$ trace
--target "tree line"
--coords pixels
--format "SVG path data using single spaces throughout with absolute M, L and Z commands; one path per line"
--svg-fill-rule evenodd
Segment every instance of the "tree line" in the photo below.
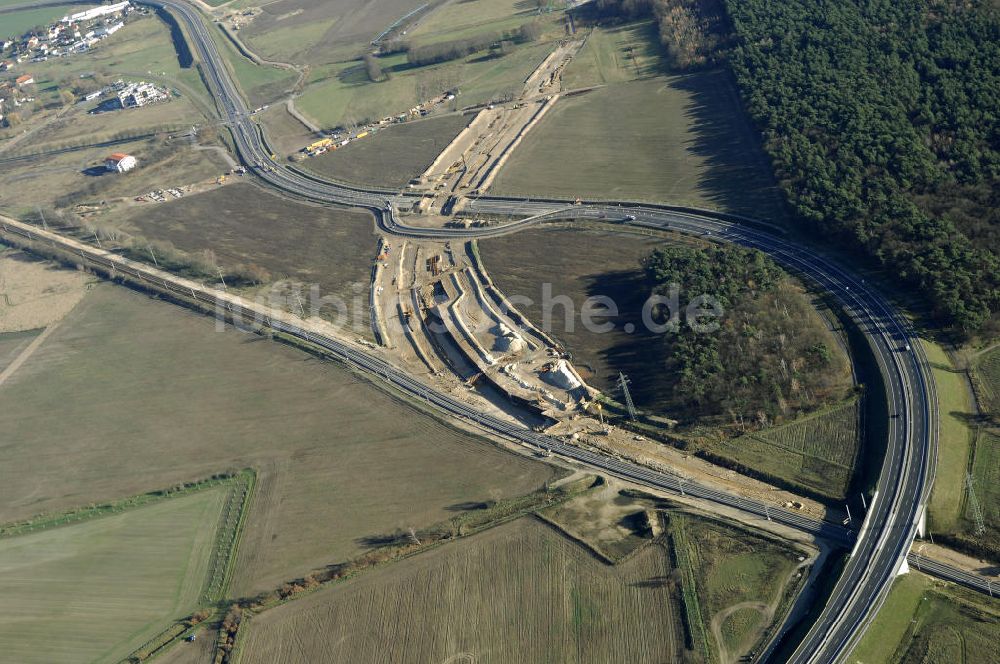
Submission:
M 905 284 L 919 289 L 929 299 L 935 318 L 956 332 L 968 334 L 994 325 L 1000 306 L 1000 264 L 996 229 L 984 223 L 979 211 L 995 219 L 996 186 L 1000 175 L 1000 23 L 996 9 L 983 0 L 958 5 L 931 0 L 896 3 L 889 0 L 847 0 L 831 3 L 820 0 L 724 0 L 738 42 L 728 55 L 750 113 L 761 131 L 780 183 L 799 218 L 879 264 Z

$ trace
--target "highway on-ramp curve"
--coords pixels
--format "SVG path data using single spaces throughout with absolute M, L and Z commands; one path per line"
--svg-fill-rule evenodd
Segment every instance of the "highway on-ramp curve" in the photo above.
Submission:
M 844 659 L 883 601 L 915 535 L 933 480 L 937 437 L 936 400 L 927 362 L 906 321 L 876 292 L 841 265 L 819 253 L 747 224 L 738 224 L 721 215 L 661 207 L 630 205 L 627 223 L 659 227 L 756 248 L 833 295 L 867 338 L 882 374 L 890 415 L 887 448 L 875 498 L 870 506 L 852 552 L 821 613 L 788 660 L 797 663 L 826 663 Z M 139 0 L 145 4 L 167 8 L 178 18 L 191 43 L 220 112 L 230 127 L 239 156 L 256 175 L 281 191 L 315 201 L 359 206 L 371 209 L 386 232 L 413 237 L 468 239 L 513 231 L 532 222 L 487 228 L 432 229 L 409 226 L 397 218 L 391 204 L 405 197 L 382 191 L 348 187 L 306 175 L 272 161 L 267 143 L 231 76 L 204 16 L 183 0 Z M 503 434 L 654 486 L 672 489 L 670 477 L 594 454 L 473 411 L 465 405 L 419 384 L 404 387 L 444 408 Z M 551 214 L 551 218 L 624 218 L 621 208 L 592 205 L 566 211 L 568 201 L 526 203 L 484 196 L 476 202 L 476 210 L 502 214 Z M 704 498 L 789 522 L 810 520 L 783 510 L 765 510 L 762 504 L 698 486 Z M 406 374 L 391 375 L 389 365 L 374 366 L 367 354 L 355 360 L 395 382 L 414 380 Z

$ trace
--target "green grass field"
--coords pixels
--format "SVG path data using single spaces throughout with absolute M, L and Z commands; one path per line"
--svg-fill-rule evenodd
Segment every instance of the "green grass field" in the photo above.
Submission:
M 296 101 L 297 108 L 318 125 L 331 128 L 341 124 L 398 114 L 448 89 L 459 88 L 461 93 L 453 103 L 459 108 L 486 102 L 512 92 L 519 92 L 524 80 L 551 51 L 549 43 L 521 46 L 503 58 L 484 58 L 477 56 L 432 66 L 408 68 L 402 55 L 385 58 L 383 64 L 386 69 L 398 68 L 388 81 L 373 83 L 369 82 L 360 61 L 346 62 L 315 70 L 305 91 Z
M 398 19 L 424 4 L 426 0 L 280 0 L 273 2 L 235 2 L 233 8 L 248 6 L 259 7 L 264 11 L 238 34 L 253 48 L 259 48 L 273 59 L 313 66 L 357 58 L 368 48 L 371 40 Z M 325 30 L 319 30 L 317 26 L 325 26 Z
M 1000 559 L 1000 431 L 980 430 L 976 436 L 972 462 L 973 488 L 982 513 L 987 531 L 981 538 L 975 538 L 992 551 L 992 557 Z M 975 534 L 976 518 L 972 501 L 966 497 L 964 508 L 964 530 Z
M 1000 420 L 1000 346 L 980 356 L 973 367 L 973 376 L 977 386 L 981 409 L 989 414 L 995 419 Z
M 650 546 L 619 566 L 608 566 L 596 560 L 589 552 L 528 517 L 333 585 L 304 598 L 262 613 L 240 632 L 239 663 L 304 661 L 467 662 L 659 662 L 676 661 L 682 643 L 680 618 L 675 595 L 663 581 L 670 573 L 670 564 L 662 546 Z
M 213 27 L 213 35 L 218 45 L 220 54 L 225 58 L 235 79 L 251 106 L 260 106 L 274 101 L 283 96 L 287 90 L 294 85 L 298 77 L 294 71 L 269 65 L 258 65 L 241 54 L 221 29 Z
M 0 333 L 0 373 L 31 343 L 31 341 L 39 334 L 40 330 L 29 330 L 31 331 L 18 332 Z M 0 307 L 0 311 L 3 311 L 3 307 Z
M 996 646 L 1000 633 L 1000 613 L 995 602 L 960 588 L 944 585 L 918 573 L 911 573 L 897 579 L 885 603 L 864 636 L 847 661 L 853 664 L 986 664 L 1000 662 Z
M 491 188 L 491 193 L 515 196 L 551 196 L 663 202 L 725 210 L 778 222 L 782 220 L 776 192 L 747 125 L 730 81 L 723 71 L 707 71 L 687 75 L 611 84 L 581 95 L 562 97 L 510 158 Z
M 563 87 L 567 90 L 605 84 L 618 83 L 661 75 L 666 67 L 659 44 L 655 21 L 646 20 L 612 27 L 595 27 L 576 56 L 566 67 L 563 73 Z
M 550 466 L 502 451 L 484 440 L 461 433 L 388 396 L 335 365 L 319 361 L 304 353 L 229 328 L 216 332 L 213 320 L 108 284 L 91 290 L 37 352 L 0 389 L 0 430 L 4 431 L 4 462 L 0 469 L 0 522 L 121 498 L 238 468 L 255 468 L 259 477 L 236 562 L 232 591 L 237 596 L 271 588 L 298 574 L 355 556 L 368 548 L 367 540 L 410 526 L 418 528 L 450 518 L 470 502 L 526 494 L 556 475 Z
M 489 33 L 500 33 L 517 29 L 522 25 L 537 19 L 542 21 L 547 29 L 551 29 L 559 18 L 560 14 L 539 16 L 536 7 L 521 0 L 459 0 L 443 3 L 421 19 L 415 28 L 407 32 L 406 38 L 418 45 L 468 38 L 478 34 Z
M 276 104 L 256 116 L 263 127 L 268 144 L 272 151 L 283 157 L 297 152 L 307 145 L 317 140 L 318 136 L 288 112 L 285 104 Z
M 953 532 L 959 529 L 964 504 L 965 478 L 971 456 L 973 434 L 968 425 L 968 419 L 972 411 L 969 389 L 963 376 L 954 369 L 948 357 L 940 346 L 924 341 L 924 348 L 931 366 L 938 399 L 939 431 L 938 461 L 935 480 L 928 511 L 931 530 L 937 532 Z
M 360 141 L 355 141 L 342 148 L 302 162 L 300 167 L 326 177 L 345 182 L 394 188 L 403 188 L 410 179 L 420 175 L 467 124 L 471 120 L 471 116 L 453 114 L 389 127 Z
M 220 512 L 227 493 L 226 489 L 210 489 L 94 520 L 0 539 L 0 637 L 5 659 L 26 663 L 41 662 L 117 661 L 176 620 L 196 609 L 205 579 Z
M 64 16 L 78 10 L 74 5 L 64 5 L 12 12 L 0 15 L 0 38 L 17 38 L 33 28 L 46 28 Z
M 669 516 L 669 530 L 677 561 L 682 573 L 681 581 L 686 611 L 694 632 L 704 634 L 706 661 L 732 661 L 749 650 L 764 637 L 774 618 L 789 599 L 789 594 L 795 584 L 791 578 L 799 555 L 794 549 L 777 541 L 732 525 L 672 511 Z M 695 637 L 696 652 L 703 638 Z M 756 619 L 749 613 L 747 609 L 756 613 Z
M 860 401 L 855 398 L 848 401 L 783 425 L 728 440 L 714 440 L 704 443 L 708 450 L 795 485 L 804 487 L 834 499 L 843 498 L 849 486 L 855 466 L 860 443 L 859 417 Z

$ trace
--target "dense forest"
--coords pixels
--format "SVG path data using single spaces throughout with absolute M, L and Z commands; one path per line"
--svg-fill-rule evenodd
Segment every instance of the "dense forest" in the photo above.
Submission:
M 598 0 L 596 10 L 601 18 L 654 16 L 672 68 L 683 69 L 724 61 L 732 68 L 788 201 L 801 220 L 885 269 L 904 285 L 920 289 L 938 321 L 960 334 L 1000 332 L 1000 208 L 997 204 L 1000 179 L 1000 10 L 988 0 L 914 0 L 902 3 L 891 0 L 720 0 L 677 0 Z
M 651 291 L 665 296 L 676 283 L 683 303 L 703 294 L 715 298 L 723 311 L 717 331 L 698 331 L 686 323 L 662 335 L 662 343 L 651 350 L 669 387 L 657 406 L 679 420 L 690 422 L 706 417 L 719 418 L 742 429 L 766 425 L 843 397 L 850 384 L 846 356 L 829 346 L 830 334 L 793 281 L 762 253 L 732 245 L 704 247 L 668 246 L 656 250 L 644 261 L 645 279 Z
M 727 12 L 738 42 L 728 55 L 751 114 L 762 131 L 780 182 L 798 215 L 828 235 L 848 243 L 927 295 L 936 317 L 959 332 L 982 330 L 1000 310 L 1000 248 L 996 226 L 996 187 L 1000 173 L 1000 27 L 994 7 L 982 2 L 855 0 L 828 2 L 817 0 L 726 0 Z

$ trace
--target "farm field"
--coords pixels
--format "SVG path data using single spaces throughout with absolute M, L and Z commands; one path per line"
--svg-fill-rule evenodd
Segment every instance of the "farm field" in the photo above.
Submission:
M 857 397 L 846 402 L 782 425 L 732 439 L 720 439 L 705 441 L 705 448 L 709 451 L 795 485 L 834 499 L 843 499 L 852 479 L 860 443 L 860 402 Z
M 65 146 L 77 146 L 83 144 L 94 144 L 122 137 L 143 135 L 149 133 L 188 130 L 191 126 L 201 124 L 205 118 L 187 97 L 174 97 L 170 101 L 140 108 L 115 110 L 98 114 L 91 114 L 87 112 L 98 105 L 97 101 L 77 106 L 73 111 L 46 126 L 33 135 L 30 145 L 30 152 L 46 151 Z M 20 150 L 13 150 L 12 155 L 17 154 L 29 146 L 23 143 Z
M 640 262 L 657 247 L 666 244 L 698 245 L 696 240 L 678 235 L 646 234 L 580 222 L 575 222 L 573 231 L 564 225 L 549 225 L 482 241 L 477 245 L 485 267 L 499 289 L 507 295 L 528 298 L 528 303 L 516 305 L 535 324 L 543 328 L 570 352 L 574 365 L 589 384 L 617 398 L 618 390 L 615 385 L 619 370 L 632 380 L 632 394 L 638 408 L 654 411 L 662 406 L 665 376 L 656 363 L 650 362 L 650 347 L 662 341 L 661 336 L 646 329 L 640 313 L 649 293 Z M 618 317 L 606 319 L 614 324 L 614 329 L 602 333 L 588 330 L 583 322 L 582 313 L 587 297 L 608 296 L 617 305 Z M 833 366 L 847 366 L 847 356 L 832 338 L 827 345 L 838 357 Z M 814 325 L 824 326 L 802 295 L 801 301 Z M 571 314 L 556 300 L 556 296 L 567 296 L 573 303 Z M 550 288 L 551 307 L 543 307 L 545 288 Z M 624 328 L 628 322 L 636 326 L 630 335 Z
M 411 179 L 421 174 L 468 123 L 472 116 L 452 114 L 445 116 L 388 127 L 365 139 L 353 142 L 343 148 L 303 161 L 302 167 L 319 175 L 344 182 L 393 188 L 402 188 Z
M 776 540 L 727 524 L 681 513 L 670 513 L 668 527 L 675 558 L 681 573 L 681 586 L 684 590 L 685 609 L 693 636 L 696 652 L 702 649 L 706 661 L 729 662 L 748 652 L 762 640 L 785 604 L 798 589 L 795 569 L 802 554 Z M 695 592 L 689 590 L 693 583 Z
M 441 4 L 434 10 L 424 15 L 415 28 L 408 30 L 406 37 L 419 45 L 472 37 L 473 35 L 487 33 L 500 33 L 516 29 L 525 24 L 539 19 L 548 29 L 561 18 L 561 14 L 538 15 L 537 6 L 531 6 L 521 0 L 453 0 Z
M 275 101 L 284 95 L 297 82 L 298 74 L 288 69 L 269 65 L 259 65 L 242 55 L 227 37 L 222 33 L 221 28 L 217 28 L 214 36 L 221 56 L 226 59 L 235 78 L 251 107 L 261 106 Z
M 707 71 L 684 75 L 613 84 L 578 95 L 562 97 L 507 162 L 491 188 L 491 193 L 502 195 L 650 201 L 711 208 L 781 222 L 777 194 L 744 119 L 737 98 L 724 71 Z
M 280 156 L 285 156 L 295 153 L 305 146 L 317 140 L 316 134 L 309 129 L 287 111 L 285 104 L 276 104 L 256 116 L 263 126 L 268 143 L 272 150 Z
M 603 391 L 612 391 L 619 369 L 638 381 L 648 363 L 639 350 L 646 339 L 637 342 L 636 335 L 627 335 L 619 324 L 607 334 L 594 334 L 584 329 L 580 312 L 584 301 L 590 296 L 605 295 L 612 298 L 626 319 L 639 310 L 646 296 L 641 287 L 641 260 L 664 241 L 663 237 L 622 232 L 590 227 L 571 229 L 567 227 L 548 225 L 478 242 L 479 252 L 488 273 L 504 295 L 528 298 L 531 302 L 517 306 L 534 324 L 541 326 L 571 352 L 574 365 L 588 383 Z M 552 295 L 568 295 L 575 304 L 570 326 L 561 307 L 553 307 L 548 327 L 542 305 L 544 284 L 551 284 Z
M 0 375 L 24 350 L 39 334 L 39 330 L 27 330 L 29 331 L 9 332 L 0 332 Z
M 370 572 L 256 616 L 241 632 L 239 663 L 308 661 L 433 662 L 452 661 L 505 662 L 514 661 L 649 662 L 676 661 L 683 643 L 679 610 L 669 585 L 659 582 L 671 573 L 666 551 L 659 545 L 650 546 L 619 566 L 608 566 L 596 560 L 589 552 L 528 516 L 474 536 Z
M 974 537 L 983 548 L 987 549 L 994 560 L 1000 560 L 1000 431 L 983 429 L 976 433 L 971 469 L 975 494 L 982 511 L 986 531 L 981 538 Z M 966 497 L 963 514 L 965 532 L 974 534 L 976 529 L 976 518 L 973 503 Z
M 553 44 L 538 43 L 519 47 L 506 56 L 499 58 L 484 58 L 474 54 L 468 58 L 430 66 L 410 68 L 401 54 L 383 59 L 382 66 L 392 74 L 389 80 L 377 83 L 368 80 L 363 66 L 358 60 L 315 69 L 305 91 L 296 101 L 297 109 L 318 125 L 329 128 L 359 122 L 367 118 L 379 119 L 388 115 L 396 115 L 446 90 L 458 87 L 461 93 L 454 102 L 456 109 L 484 103 L 521 90 L 524 79 L 535 69 L 554 48 Z
M 940 346 L 924 341 L 924 348 L 931 366 L 938 399 L 938 410 L 940 414 L 938 460 L 935 480 L 928 507 L 929 527 L 932 532 L 948 533 L 960 530 L 964 501 L 965 476 L 971 456 L 973 433 L 968 426 L 967 419 L 973 408 L 968 386 L 962 375 L 954 369 L 948 357 Z
M 973 376 L 977 384 L 980 408 L 1000 422 L 1000 346 L 987 352 L 978 358 L 973 369 Z
M 376 0 L 372 2 L 360 2 L 356 0 L 281 0 L 265 4 L 253 3 L 259 6 L 265 11 L 240 32 L 240 37 L 272 59 L 314 65 L 358 57 L 372 39 L 398 19 L 424 4 L 424 0 Z
M 112 515 L 23 535 L 0 538 L 0 641 L 4 644 L 4 658 L 26 664 L 89 661 L 117 661 L 168 626 L 170 622 L 195 611 L 204 584 L 220 512 L 227 492 L 223 489 L 209 489 Z
M 848 661 L 870 664 L 996 664 L 1000 659 L 995 644 L 1000 634 L 1000 612 L 995 603 L 979 595 L 958 587 L 942 584 L 915 571 L 897 579 L 884 605 Z
M 644 20 L 611 27 L 595 27 L 589 35 L 585 44 L 563 71 L 563 88 L 569 90 L 603 84 L 618 83 L 654 77 L 662 74 L 666 67 L 654 20 Z
M 25 364 L 0 389 L 0 429 L 5 432 L 4 464 L 0 468 L 0 522 L 133 495 L 229 470 L 251 467 L 258 471 L 257 485 L 238 554 L 230 592 L 239 596 L 270 588 L 311 569 L 353 557 L 366 549 L 368 539 L 411 526 L 419 528 L 446 519 L 467 503 L 528 493 L 554 476 L 555 470 L 545 464 L 511 454 L 421 415 L 333 364 L 321 362 L 302 352 L 227 328 L 217 332 L 213 320 L 109 284 L 94 288 Z
M 340 314 L 353 335 L 370 336 L 368 293 L 370 267 L 377 250 L 374 222 L 368 213 L 354 210 L 312 206 L 284 199 L 248 183 L 238 182 L 164 204 L 138 207 L 124 218 L 123 227 L 146 238 L 170 242 L 180 249 L 193 253 L 211 250 L 220 264 L 229 267 L 239 264 L 256 264 L 266 269 L 275 280 L 286 279 L 303 284 L 303 307 L 312 306 L 314 300 L 309 299 L 309 288 L 317 284 L 319 298 L 341 298 L 347 306 L 346 312 L 332 300 L 315 301 L 318 313 L 334 321 Z M 297 310 L 297 302 L 285 302 L 294 296 L 265 288 L 260 296 L 280 296 L 279 304 Z
M 22 341 L 58 321 L 75 306 L 85 294 L 94 279 L 90 276 L 79 272 L 62 269 L 51 264 L 36 260 L 16 249 L 0 244 L 0 339 L 5 339 L 3 345 L 9 353 L 22 345 Z

